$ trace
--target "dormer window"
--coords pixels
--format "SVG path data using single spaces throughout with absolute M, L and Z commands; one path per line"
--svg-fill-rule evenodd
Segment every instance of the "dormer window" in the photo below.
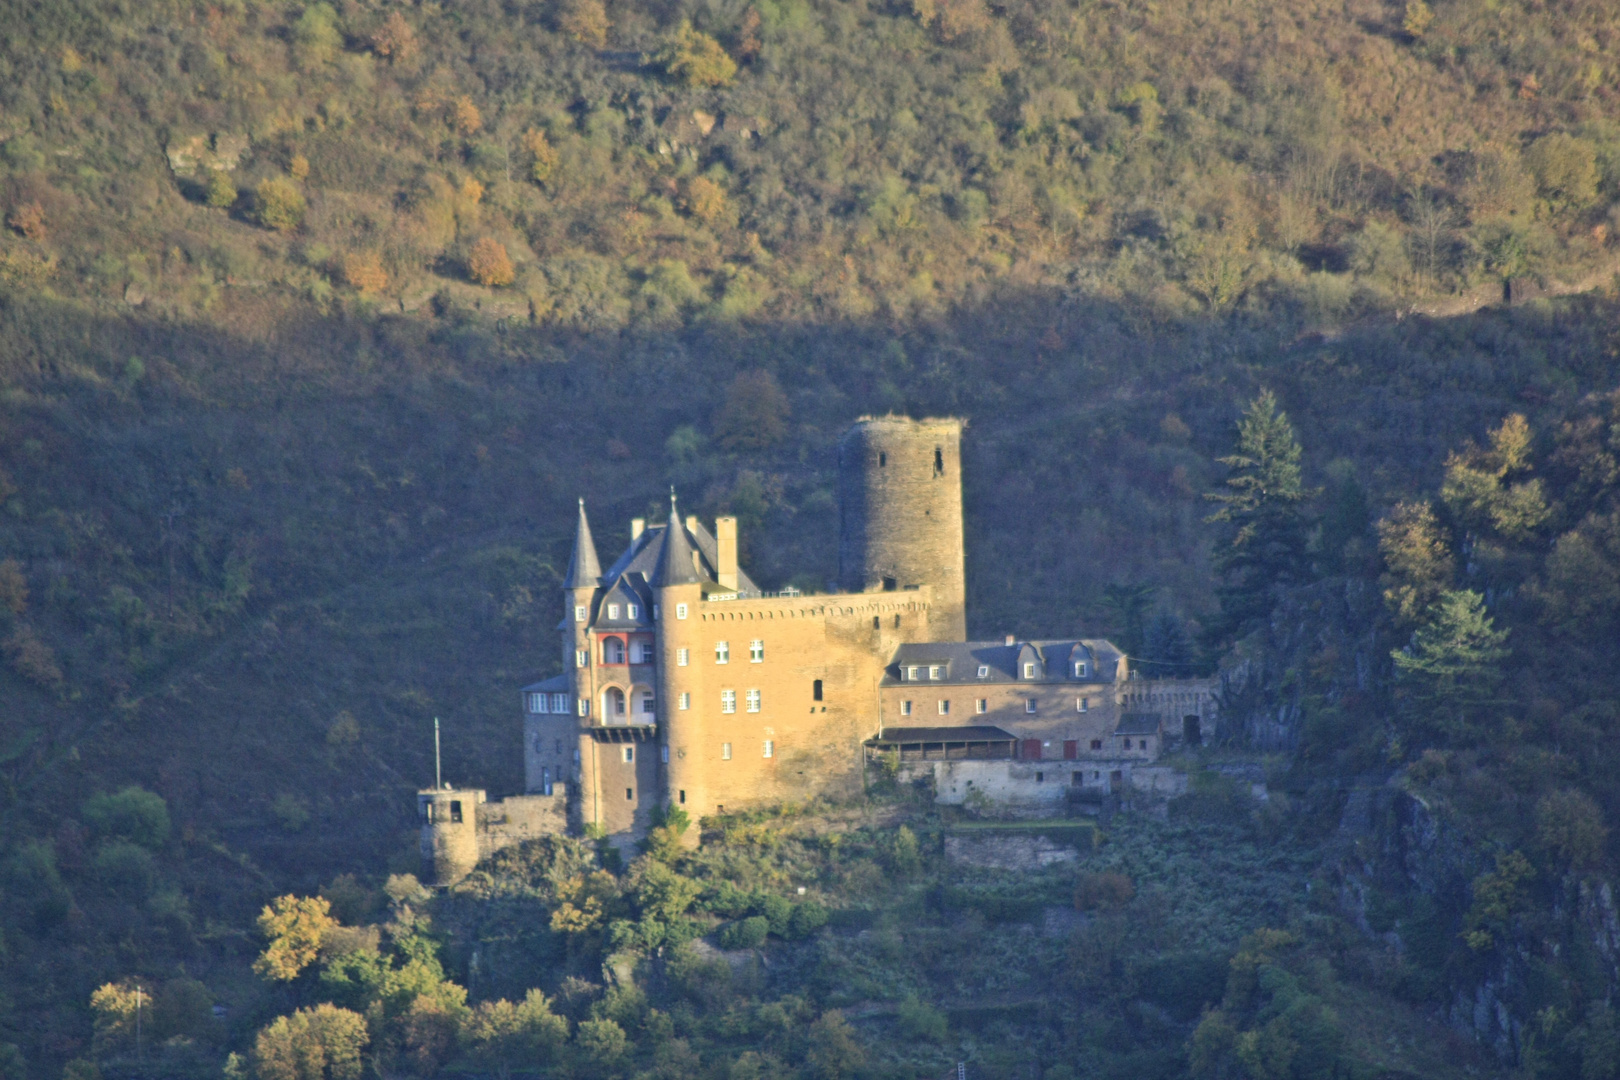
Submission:
M 1023 676 L 1026 680 L 1035 678 L 1035 673 L 1036 665 L 1032 662 L 1026 662 L 1023 666 Z
M 989 665 L 979 665 L 977 671 L 977 677 L 981 679 L 989 678 Z
M 905 670 L 905 677 L 906 681 L 916 681 L 919 676 L 919 667 L 915 666 L 908 666 Z
M 1083 661 L 1077 661 L 1074 666 L 1074 673 L 1076 678 L 1083 678 L 1087 677 L 1088 671 L 1088 665 Z
M 941 676 L 941 667 L 937 665 L 931 665 L 928 670 L 929 674 L 928 676 L 930 680 L 938 680 Z
M 616 620 L 620 618 L 621 605 L 616 604 L 608 604 L 608 620 Z
M 627 607 L 627 617 L 631 620 L 637 620 L 639 616 L 638 611 L 638 605 L 634 604 L 629 604 Z

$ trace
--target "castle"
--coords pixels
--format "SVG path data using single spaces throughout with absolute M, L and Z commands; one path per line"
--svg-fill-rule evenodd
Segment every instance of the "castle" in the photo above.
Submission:
M 880 758 L 910 778 L 931 771 L 938 801 L 1048 811 L 1141 781 L 1168 741 L 1197 740 L 1214 709 L 1209 680 L 1134 680 L 1130 657 L 1099 639 L 967 642 L 959 420 L 889 417 L 859 419 L 839 441 L 839 578 L 836 592 L 761 591 L 738 564 L 737 520 L 720 516 L 712 533 L 694 516 L 680 517 L 673 494 L 666 523 L 632 522 L 630 545 L 603 571 L 582 500 L 562 598 L 562 675 L 522 688 L 526 794 L 487 804 L 480 789 L 428 789 L 419 793 L 424 855 L 440 885 L 463 877 L 482 855 L 510 843 L 566 829 L 597 831 L 618 843 L 642 837 L 659 810 L 682 808 L 694 822 L 705 816 L 818 796 L 847 797 L 861 793 L 869 762 Z

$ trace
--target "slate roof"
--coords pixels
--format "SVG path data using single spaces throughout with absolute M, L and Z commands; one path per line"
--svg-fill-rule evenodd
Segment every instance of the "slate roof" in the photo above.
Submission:
M 522 687 L 521 691 L 525 693 L 532 692 L 560 692 L 569 690 L 569 681 L 567 675 L 559 675 Z
M 932 642 L 900 644 L 882 679 L 883 686 L 912 685 L 901 677 L 902 669 L 913 665 L 920 668 L 918 683 L 973 685 L 992 683 L 1107 683 L 1115 681 L 1122 654 L 1112 643 L 1101 639 L 1062 639 L 1016 642 L 1010 646 L 1000 642 Z M 1088 675 L 1081 680 L 1073 677 L 1073 660 L 1077 649 L 1088 662 Z M 1035 679 L 1022 679 L 1020 663 L 1031 660 L 1037 663 Z M 929 666 L 941 666 L 941 678 L 935 681 L 923 678 Z M 989 670 L 983 679 L 977 675 L 981 665 Z
M 601 572 L 597 551 L 589 527 L 584 504 L 582 497 L 579 501 L 575 543 L 564 584 L 565 588 L 592 588 L 597 587 Z
M 652 625 L 653 590 L 640 572 L 622 574 L 606 589 L 597 596 L 592 626 L 598 629 L 612 629 L 625 630 L 650 629 Z M 619 609 L 619 618 L 609 618 L 610 605 L 617 604 Z M 631 618 L 629 614 L 631 606 L 636 607 L 636 618 Z
M 992 726 L 960 726 L 956 727 L 884 727 L 879 735 L 867 741 L 867 745 L 930 742 L 1016 742 L 1016 736 L 998 727 Z
M 663 539 L 669 529 L 668 523 L 649 527 L 634 539 L 602 577 L 613 580 L 627 573 L 638 572 L 649 585 L 658 584 L 657 571 L 663 547 Z M 690 529 L 683 523 L 677 526 L 690 548 L 698 553 L 702 576 L 694 580 L 717 584 L 718 546 L 716 539 L 701 523 Z M 744 597 L 760 595 L 760 589 L 740 567 L 737 594 Z
M 1157 713 L 1123 713 L 1113 733 L 1119 735 L 1159 735 L 1163 726 L 1163 716 Z

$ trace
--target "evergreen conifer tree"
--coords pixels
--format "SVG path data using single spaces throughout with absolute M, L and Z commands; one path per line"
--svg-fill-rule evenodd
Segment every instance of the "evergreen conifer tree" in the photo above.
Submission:
M 1263 626 L 1273 610 L 1279 589 L 1305 582 L 1311 577 L 1307 548 L 1309 526 L 1303 505 L 1315 493 L 1303 487 L 1300 447 L 1292 427 L 1271 390 L 1264 390 L 1248 407 L 1239 425 L 1236 453 L 1218 459 L 1232 470 L 1225 482 L 1227 490 L 1206 495 L 1222 507 L 1207 520 L 1230 525 L 1227 541 L 1216 549 L 1214 560 L 1221 579 L 1216 588 L 1221 612 L 1210 622 L 1208 633 L 1213 645 L 1227 644 Z
M 1437 738 L 1460 746 L 1480 736 L 1480 713 L 1494 702 L 1503 678 L 1502 663 L 1511 651 L 1504 646 L 1509 632 L 1495 629 L 1480 594 L 1467 589 L 1443 592 L 1430 609 L 1425 623 L 1415 632 L 1411 646 L 1392 654 L 1409 725 L 1423 742 Z

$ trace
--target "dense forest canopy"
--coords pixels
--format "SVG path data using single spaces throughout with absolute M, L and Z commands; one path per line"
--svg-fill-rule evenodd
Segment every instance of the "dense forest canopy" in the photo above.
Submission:
M 1620 318 L 1614 252 L 1620 221 L 1620 25 L 1602 2 L 911 2 L 0 3 L 0 894 L 0 1075 L 354 1080 L 355 1076 L 923 1078 L 966 1059 L 974 1076 L 1280 1076 L 1617 1075 L 1615 847 L 1620 808 Z M 947 853 L 983 834 L 875 769 L 867 801 L 664 825 L 639 852 L 562 839 L 503 855 L 454 892 L 422 892 L 408 793 L 432 775 L 431 717 L 444 719 L 446 778 L 516 791 L 517 686 L 557 672 L 556 597 L 577 496 L 586 494 L 605 555 L 676 486 L 691 509 L 739 517 L 745 566 L 767 588 L 825 589 L 836 574 L 835 438 L 856 415 L 963 415 L 970 634 L 1108 634 L 1156 672 L 1222 672 L 1224 720 L 1206 750 L 1182 758 L 1191 793 L 1151 813 L 1053 830 L 1075 861 L 1035 872 L 968 866 Z

